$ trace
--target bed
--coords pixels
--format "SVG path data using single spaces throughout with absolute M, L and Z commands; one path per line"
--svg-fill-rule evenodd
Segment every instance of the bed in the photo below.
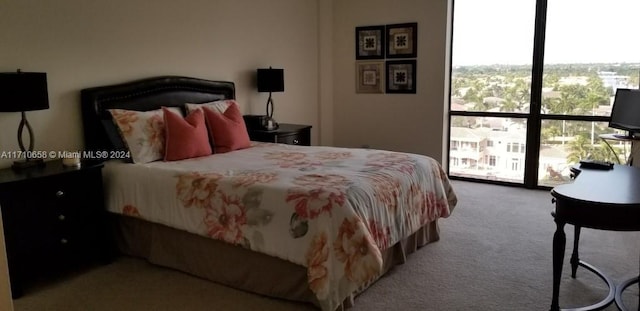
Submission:
M 113 221 L 114 235 L 119 251 L 127 255 L 144 258 L 154 264 L 172 268 L 232 287 L 272 297 L 311 303 L 323 310 L 330 311 L 351 307 L 356 295 L 364 290 L 395 265 L 403 263 L 408 255 L 426 244 L 439 240 L 438 218 L 449 217 L 457 202 L 456 195 L 439 163 L 427 156 L 379 150 L 287 145 L 251 142 L 251 147 L 226 153 L 170 162 L 158 161 L 142 164 L 134 164 L 119 160 L 107 160 L 103 172 L 106 206 Z M 81 90 L 85 149 L 102 153 L 126 152 L 127 146 L 122 140 L 109 109 L 151 111 L 166 107 L 176 107 L 184 112 L 185 103 L 200 104 L 235 98 L 234 83 L 175 76 L 164 76 Z

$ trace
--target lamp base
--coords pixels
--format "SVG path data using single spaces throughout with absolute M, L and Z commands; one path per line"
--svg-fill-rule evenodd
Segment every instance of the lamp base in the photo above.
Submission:
M 27 169 L 33 167 L 40 166 L 44 166 L 45 164 L 43 159 L 39 158 L 31 158 L 21 161 L 14 161 L 13 165 L 11 167 L 12 169 L 17 171 Z
M 263 122 L 263 128 L 268 131 L 273 131 L 278 129 L 279 127 L 278 123 L 272 118 L 267 116 Z

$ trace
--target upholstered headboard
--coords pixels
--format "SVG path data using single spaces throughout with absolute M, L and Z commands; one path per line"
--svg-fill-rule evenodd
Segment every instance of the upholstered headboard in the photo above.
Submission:
M 85 150 L 98 151 L 127 150 L 112 119 L 108 109 L 124 109 L 142 111 L 159 109 L 163 106 L 168 107 L 180 107 L 184 109 L 184 103 L 203 103 L 218 100 L 235 98 L 235 88 L 233 82 L 207 80 L 187 77 L 173 76 L 161 76 L 119 84 L 89 88 L 81 90 L 81 102 L 84 132 Z

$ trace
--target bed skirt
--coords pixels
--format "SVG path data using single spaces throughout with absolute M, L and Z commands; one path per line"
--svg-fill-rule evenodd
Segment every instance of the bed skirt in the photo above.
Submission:
M 306 267 L 281 259 L 191 233 L 135 218 L 113 214 L 113 227 L 115 234 L 115 241 L 119 251 L 127 255 L 143 258 L 154 264 L 175 269 L 231 287 L 268 296 L 300 302 L 306 302 L 319 306 L 318 302 L 308 285 Z M 405 262 L 408 254 L 415 252 L 418 248 L 439 239 L 439 230 L 437 221 L 433 221 L 416 232 L 383 252 L 384 268 L 385 273 L 394 266 Z M 366 289 L 365 287 L 345 299 L 339 309 L 345 309 L 352 306 L 356 295 Z

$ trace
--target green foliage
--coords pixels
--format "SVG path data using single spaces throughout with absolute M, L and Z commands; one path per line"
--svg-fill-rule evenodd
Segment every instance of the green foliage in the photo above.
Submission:
M 622 76 L 627 76 L 632 85 L 639 85 L 640 64 L 547 64 L 545 68 L 545 74 L 543 78 L 544 87 L 560 92 L 560 98 L 543 98 L 542 107 L 542 113 L 581 115 L 592 115 L 598 106 L 609 104 L 609 98 L 613 95 L 613 90 L 604 86 L 602 79 L 598 76 L 598 72 L 612 72 Z M 474 111 L 485 111 L 497 106 L 483 103 L 483 99 L 487 97 L 496 97 L 506 100 L 502 103 L 507 107 L 499 107 L 502 112 L 517 112 L 525 110 L 525 106 L 529 104 L 531 96 L 531 67 L 527 65 L 495 65 L 485 66 L 454 67 L 452 75 L 452 94 L 462 97 L 466 102 L 475 104 Z M 572 84 L 562 84 L 562 79 L 570 77 L 586 77 L 586 85 L 576 83 Z M 466 93 L 460 92 L 462 88 L 469 88 Z
M 584 159 L 588 159 L 599 160 L 604 161 L 617 162 L 617 160 L 613 154 L 608 148 L 604 142 L 600 142 L 600 143 L 596 145 L 592 145 L 588 137 L 584 135 L 576 135 L 573 140 L 569 145 L 569 153 L 567 157 L 567 162 L 575 164 Z M 615 151 L 619 154 L 619 151 Z

